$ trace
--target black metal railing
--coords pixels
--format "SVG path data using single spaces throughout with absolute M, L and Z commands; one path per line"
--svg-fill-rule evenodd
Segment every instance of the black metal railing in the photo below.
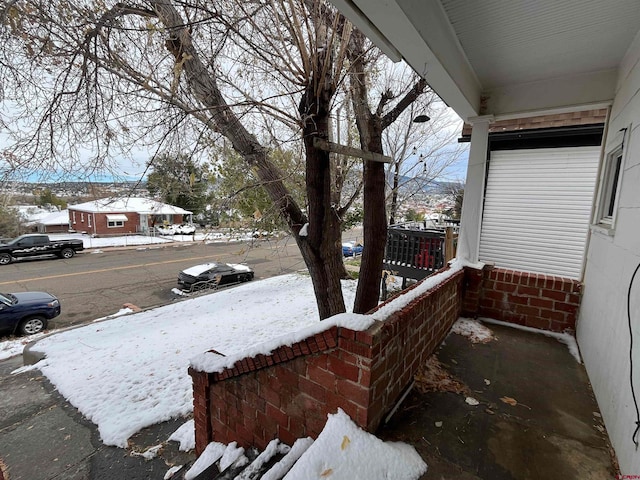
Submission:
M 419 279 L 425 278 L 443 267 L 446 261 L 445 248 L 445 240 L 446 234 L 444 229 L 420 229 L 413 225 L 392 225 L 388 230 L 384 261 L 384 268 L 399 276 L 406 278 Z

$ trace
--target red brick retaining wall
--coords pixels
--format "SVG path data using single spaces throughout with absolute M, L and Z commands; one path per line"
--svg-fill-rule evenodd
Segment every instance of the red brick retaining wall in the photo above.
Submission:
M 362 428 L 373 431 L 379 426 L 384 416 L 395 404 L 417 371 L 446 336 L 462 310 L 464 271 L 458 271 L 446 280 L 389 317 L 384 322 L 378 322 L 366 331 L 358 332 L 342 327 L 335 327 L 290 346 L 282 346 L 269 355 L 260 355 L 237 362 L 233 367 L 217 373 L 205 373 L 190 368 L 194 386 L 194 412 L 196 435 L 196 451 L 199 455 L 211 440 L 226 443 L 236 440 L 240 446 L 264 448 L 270 440 L 276 437 L 291 445 L 295 439 L 305 436 L 317 437 L 324 426 L 327 414 L 335 412 L 339 406 Z
M 582 285 L 579 281 L 558 276 L 532 273 L 489 267 L 481 271 L 467 270 L 467 283 L 470 287 L 466 293 L 463 315 L 486 317 L 535 328 L 559 332 L 569 329 L 574 331 L 582 294 Z

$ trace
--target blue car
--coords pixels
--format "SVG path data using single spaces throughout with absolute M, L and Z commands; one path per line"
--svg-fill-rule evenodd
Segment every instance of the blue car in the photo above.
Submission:
M 342 243 L 342 250 L 343 256 L 347 257 L 351 257 L 362 254 L 363 249 L 363 245 L 359 243 L 350 242 Z
M 59 300 L 54 296 L 45 292 L 22 292 L 18 293 L 0 293 L 0 332 L 12 334 L 32 335 L 43 331 L 47 326 L 48 321 L 58 316 L 61 312 L 61 308 Z

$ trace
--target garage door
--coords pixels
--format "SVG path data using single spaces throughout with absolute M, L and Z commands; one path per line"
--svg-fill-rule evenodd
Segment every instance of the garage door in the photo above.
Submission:
M 498 151 L 491 152 L 486 188 L 480 247 L 480 261 L 495 263 L 498 267 L 556 275 L 579 279 L 581 275 L 601 147 L 571 147 L 543 149 Z

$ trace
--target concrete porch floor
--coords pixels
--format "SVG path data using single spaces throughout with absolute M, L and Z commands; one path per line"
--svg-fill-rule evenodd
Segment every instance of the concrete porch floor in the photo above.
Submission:
M 423 480 L 457 479 L 466 480 L 523 480 L 546 479 L 568 480 L 613 479 L 618 472 L 606 432 L 584 368 L 569 352 L 567 346 L 552 338 L 503 326 L 487 324 L 496 338 L 488 343 L 472 343 L 468 338 L 452 333 L 435 355 L 447 372 L 468 387 L 466 394 L 436 391 L 423 393 L 414 388 L 391 419 L 376 434 L 384 440 L 403 441 L 414 446 L 429 466 Z M 481 402 L 474 407 L 465 401 L 467 394 Z

